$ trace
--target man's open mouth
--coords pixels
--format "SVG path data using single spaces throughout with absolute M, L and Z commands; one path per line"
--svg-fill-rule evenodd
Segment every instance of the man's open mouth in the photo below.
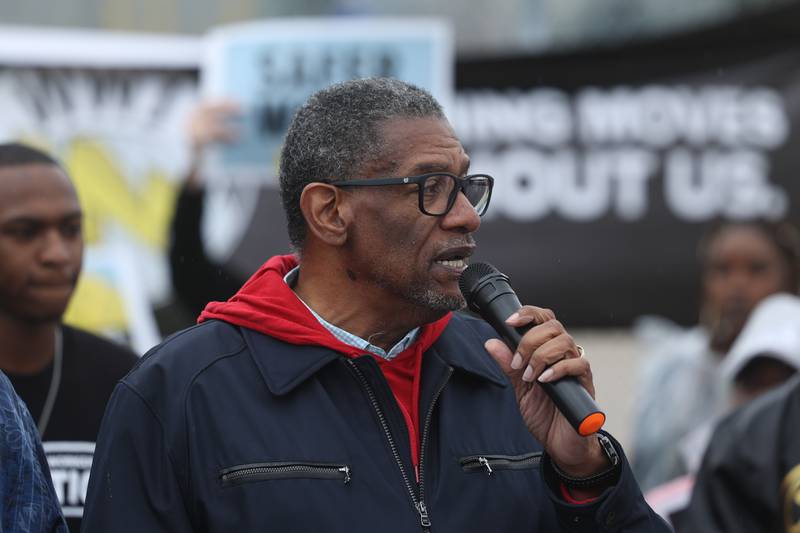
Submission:
M 469 258 L 472 254 L 474 248 L 469 246 L 450 249 L 437 256 L 435 263 L 448 268 L 462 270 L 467 267 Z
M 437 260 L 436 263 L 450 268 L 464 269 L 467 265 L 467 260 L 464 258 L 457 258 L 459 259 L 445 260 Z

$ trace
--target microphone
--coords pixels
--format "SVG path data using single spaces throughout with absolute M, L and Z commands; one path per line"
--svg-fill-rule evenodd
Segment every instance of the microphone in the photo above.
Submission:
M 522 307 L 520 302 L 510 285 L 508 277 L 488 263 L 475 263 L 470 265 L 460 274 L 459 287 L 470 309 L 476 312 L 493 327 L 512 350 L 516 348 L 526 332 L 534 326 L 530 325 L 515 328 L 505 323 L 507 318 Z M 580 435 L 588 436 L 599 431 L 605 421 L 605 416 L 587 390 L 583 388 L 575 377 L 567 376 L 553 382 L 537 382 L 545 391 L 560 411 Z

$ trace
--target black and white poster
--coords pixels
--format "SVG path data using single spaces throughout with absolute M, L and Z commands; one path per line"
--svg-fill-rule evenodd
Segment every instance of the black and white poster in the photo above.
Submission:
M 659 314 L 682 323 L 692 323 L 697 317 L 699 283 L 696 247 L 703 230 L 714 220 L 798 219 L 800 198 L 800 68 L 800 39 L 776 27 L 776 16 L 766 16 L 647 44 L 561 55 L 459 61 L 456 72 L 457 90 L 452 122 L 472 158 L 472 169 L 496 176 L 492 204 L 477 237 L 479 258 L 491 262 L 508 274 L 524 302 L 553 308 L 565 324 L 586 326 L 627 325 L 639 314 Z

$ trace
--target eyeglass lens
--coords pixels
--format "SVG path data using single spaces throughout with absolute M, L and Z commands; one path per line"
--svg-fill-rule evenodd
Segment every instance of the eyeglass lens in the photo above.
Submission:
M 489 180 L 481 176 L 477 176 L 468 180 L 464 185 L 464 193 L 468 200 L 474 207 L 478 214 L 482 215 L 486 209 L 490 194 L 490 184 Z
M 447 211 L 457 182 L 451 176 L 445 175 L 432 175 L 427 178 L 422 186 L 422 190 L 423 206 L 426 211 L 434 215 L 441 215 Z
M 422 193 L 424 210 L 433 215 L 441 215 L 447 212 L 455 200 L 457 182 L 457 178 L 447 175 L 434 175 L 427 178 L 424 183 Z M 463 183 L 463 192 L 470 203 L 480 215 L 484 212 L 489 193 L 489 180 L 480 176 L 468 178 Z

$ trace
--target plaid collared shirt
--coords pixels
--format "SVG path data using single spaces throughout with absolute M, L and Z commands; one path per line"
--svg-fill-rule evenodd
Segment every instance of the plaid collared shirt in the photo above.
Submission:
M 415 328 L 408 333 L 387 352 L 383 349 L 370 343 L 367 341 L 328 322 L 307 305 L 303 300 L 298 297 L 318 321 L 324 327 L 340 341 L 351 346 L 367 351 L 385 359 L 391 360 L 411 345 L 417 338 L 420 328 Z M 292 289 L 299 273 L 299 265 L 286 274 L 284 280 Z

